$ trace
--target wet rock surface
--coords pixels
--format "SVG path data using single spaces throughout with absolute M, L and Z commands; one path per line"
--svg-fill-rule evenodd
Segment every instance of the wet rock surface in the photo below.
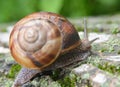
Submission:
M 92 44 L 92 47 L 93 55 L 91 56 L 86 60 L 78 64 L 78 66 L 74 68 L 70 68 L 71 73 L 67 73 L 66 76 L 61 79 L 55 80 L 53 78 L 55 74 L 48 76 L 39 76 L 34 79 L 31 81 L 23 85 L 22 87 L 120 87 L 120 25 L 120 20 L 118 19 L 119 15 L 114 15 L 116 16 L 98 17 L 91 17 L 87 18 L 88 24 L 89 35 L 89 39 L 91 40 L 97 37 L 99 37 L 99 39 Z M 5 32 L 0 31 L 0 87 L 11 87 L 12 83 L 13 83 L 14 79 L 21 67 L 14 61 L 10 54 L 8 43 L 9 39 L 9 36 L 13 25 L 10 24 L 9 26 L 7 25 L 5 29 L 6 29 Z M 83 36 L 83 32 L 81 32 L 83 29 L 84 28 L 83 23 L 83 19 L 70 20 L 74 23 L 79 32 L 80 37 L 82 38 Z M 4 27 L 2 26 L 0 29 L 1 29 Z

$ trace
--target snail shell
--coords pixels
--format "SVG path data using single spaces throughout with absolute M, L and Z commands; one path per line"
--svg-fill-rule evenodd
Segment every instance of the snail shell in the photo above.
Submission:
M 30 15 L 29 15 L 22 19 L 17 23 L 16 24 L 13 29 L 10 36 L 10 41 L 9 41 L 11 53 L 15 60 L 20 64 L 25 67 L 30 68 L 37 69 L 41 69 L 49 65 L 55 61 L 62 52 L 71 50 L 73 48 L 77 45 L 74 44 L 80 44 L 80 39 L 77 32 L 73 26 L 68 20 L 61 16 L 54 13 L 46 12 L 37 12 L 39 13 L 34 13 Z

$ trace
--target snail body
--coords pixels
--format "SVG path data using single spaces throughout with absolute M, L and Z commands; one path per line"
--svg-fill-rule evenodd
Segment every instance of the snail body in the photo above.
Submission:
M 13 57 L 18 63 L 24 67 L 25 68 L 22 68 L 20 72 L 16 78 L 15 83 L 14 81 L 13 87 L 17 87 L 24 84 L 24 83 L 28 81 L 32 78 L 38 73 L 49 70 L 57 69 L 58 68 L 62 68 L 68 65 L 82 60 L 86 58 L 90 55 L 90 50 L 91 44 L 94 40 L 93 41 L 89 41 L 87 36 L 84 40 L 81 40 L 75 28 L 74 27 L 68 20 L 61 16 L 57 14 L 49 12 L 37 12 L 39 13 L 34 13 L 30 15 L 29 15 L 22 19 L 17 23 L 15 25 L 11 33 L 10 37 L 10 41 L 9 41 L 11 53 Z

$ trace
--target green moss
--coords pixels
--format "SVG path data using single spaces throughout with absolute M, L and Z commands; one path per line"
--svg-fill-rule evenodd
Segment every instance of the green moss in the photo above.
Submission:
M 7 32 L 7 29 L 3 28 L 2 30 L 1 28 L 1 32 Z
M 120 65 L 116 64 L 112 64 L 112 63 L 106 61 L 102 61 L 101 58 L 97 57 L 90 57 L 89 56 L 88 61 L 87 63 L 91 64 L 99 68 L 100 69 L 101 69 L 115 75 L 119 75 L 120 73 Z
M 8 74 L 7 75 L 8 78 L 14 78 L 17 73 L 18 73 L 21 68 L 21 66 L 17 64 L 16 64 L 12 65 L 12 66 Z
M 109 42 L 108 40 L 105 44 L 109 49 L 107 50 L 110 52 L 114 51 L 114 47 L 116 46 L 120 46 L 120 39 L 118 38 L 114 38 L 114 37 L 110 39 L 109 38 Z
M 2 58 L 6 55 L 5 54 L 0 53 L 0 58 Z
M 60 76 L 61 70 L 62 69 L 57 69 L 51 72 L 53 73 L 49 76 L 54 80 L 55 80 L 59 79 L 57 78 L 60 77 L 59 74 Z
M 42 76 L 41 78 L 37 78 L 37 79 L 32 81 L 32 83 L 34 86 L 35 87 L 61 87 L 59 83 L 57 81 L 53 81 L 50 77 L 51 76 Z M 28 87 L 28 86 L 27 85 L 27 87 Z
M 101 65 L 100 63 L 98 67 L 103 70 L 106 71 L 107 71 L 114 74 L 114 72 L 115 74 L 117 70 L 119 73 L 120 73 L 118 69 L 117 69 L 115 65 L 110 64 L 107 62 L 102 65 L 102 63 Z
M 103 64 L 99 64 L 98 68 L 99 68 L 110 73 L 114 75 L 120 75 L 120 66 L 115 64 L 111 64 L 111 63 L 106 62 Z
M 106 21 L 106 24 L 110 24 L 114 23 L 110 20 Z
M 120 50 L 119 49 L 118 54 L 120 54 Z
M 75 87 L 76 82 L 77 80 L 77 76 L 73 74 L 69 74 L 71 75 L 66 76 L 62 79 L 58 81 L 61 85 L 61 87 Z
M 5 76 L 1 76 L 0 79 L 0 87 L 11 87 L 13 83 L 13 79 L 6 78 Z
M 78 32 L 84 31 L 85 30 L 81 27 L 79 27 L 77 26 L 76 28 Z
M 94 32 L 98 33 L 99 31 L 99 29 L 97 28 L 95 28 L 91 31 Z
M 102 47 L 104 48 L 101 48 L 100 52 L 105 52 L 109 49 Z
M 118 28 L 115 28 L 111 30 L 112 35 L 113 34 L 116 34 L 120 32 Z
M 110 53 L 116 50 L 114 50 L 114 45 L 111 45 L 106 43 L 101 47 L 100 52 L 106 52 Z
M 110 53 L 114 52 L 115 53 L 116 51 L 116 54 L 119 54 L 119 51 L 117 51 L 120 45 L 120 39 L 118 38 L 111 37 L 109 40 L 101 44 L 98 44 L 93 45 L 93 50 L 97 50 L 97 51 Z M 99 45 L 99 47 L 97 46 Z

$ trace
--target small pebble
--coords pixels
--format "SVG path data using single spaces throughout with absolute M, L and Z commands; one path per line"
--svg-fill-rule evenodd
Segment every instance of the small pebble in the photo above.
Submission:
M 8 52 L 10 52 L 9 48 L 0 47 L 0 54 L 10 53 Z

